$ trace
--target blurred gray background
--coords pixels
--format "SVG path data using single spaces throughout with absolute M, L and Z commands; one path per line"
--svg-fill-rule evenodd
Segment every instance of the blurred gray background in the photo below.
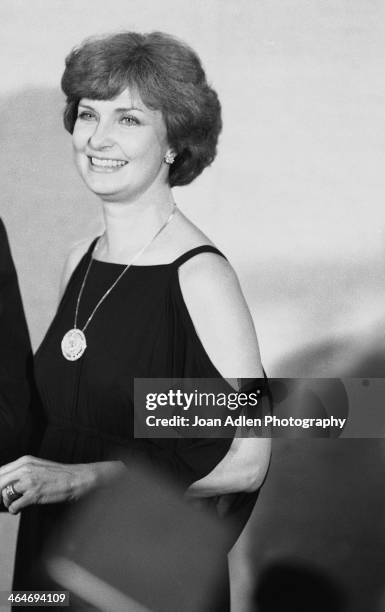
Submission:
M 0 7 L 0 137 L 1 213 L 9 234 L 34 347 L 38 346 L 56 309 L 60 273 L 71 244 L 89 235 L 90 241 L 102 228 L 98 200 L 87 192 L 72 166 L 70 137 L 61 126 L 63 100 L 59 85 L 66 53 L 86 36 L 120 29 L 163 30 L 184 39 L 196 49 L 222 102 L 224 125 L 217 160 L 191 187 L 175 189 L 175 198 L 182 210 L 196 222 L 228 256 L 238 273 L 255 320 L 264 366 L 270 376 L 384 376 L 384 297 L 385 212 L 384 199 L 385 6 L 382 0 L 167 0 L 114 0 L 2 0 Z M 383 447 L 380 441 L 350 440 L 276 441 L 271 471 L 249 527 L 233 556 L 234 612 L 255 610 L 254 590 L 279 581 L 313 585 L 310 593 L 329 592 L 317 575 L 342 589 L 344 607 L 329 610 L 382 611 L 379 570 L 380 471 Z M 17 519 L 0 515 L 1 560 L 0 588 L 9 588 Z

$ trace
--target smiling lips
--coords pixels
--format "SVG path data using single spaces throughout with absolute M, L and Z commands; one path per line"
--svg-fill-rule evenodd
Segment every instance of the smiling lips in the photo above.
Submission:
M 89 157 L 90 163 L 93 169 L 97 169 L 103 171 L 110 171 L 117 170 L 126 165 L 128 162 L 123 160 L 103 158 Z

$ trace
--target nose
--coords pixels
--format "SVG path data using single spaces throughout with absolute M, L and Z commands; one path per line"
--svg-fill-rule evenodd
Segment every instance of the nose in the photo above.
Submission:
M 89 146 L 94 150 L 100 150 L 112 147 L 114 143 L 111 132 L 111 127 L 108 123 L 104 123 L 100 121 L 95 125 L 94 130 L 89 138 Z

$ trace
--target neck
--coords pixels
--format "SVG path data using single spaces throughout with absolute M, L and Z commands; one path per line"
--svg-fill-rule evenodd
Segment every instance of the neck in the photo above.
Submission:
M 167 188 L 164 193 L 159 194 L 155 197 L 147 198 L 142 198 L 130 203 L 123 203 L 103 202 L 103 210 L 105 226 L 105 233 L 99 249 L 98 256 L 111 261 L 119 261 L 139 250 L 151 239 L 170 215 L 174 204 L 171 189 Z

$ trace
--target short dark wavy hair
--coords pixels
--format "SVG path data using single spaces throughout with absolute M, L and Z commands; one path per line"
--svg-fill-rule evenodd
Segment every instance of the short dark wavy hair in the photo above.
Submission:
M 148 108 L 161 111 L 166 125 L 169 143 L 177 155 L 169 170 L 169 182 L 171 186 L 185 185 L 189 183 L 214 161 L 216 154 L 218 137 L 222 127 L 221 108 L 216 92 L 208 85 L 205 74 L 198 56 L 188 45 L 169 35 L 161 32 L 143 34 L 132 32 L 121 32 L 116 34 L 89 38 L 67 56 L 66 65 L 61 84 L 67 99 L 64 115 L 64 127 L 72 134 L 77 116 L 78 104 L 81 98 L 106 100 L 113 99 L 128 87 L 138 92 L 143 102 Z

